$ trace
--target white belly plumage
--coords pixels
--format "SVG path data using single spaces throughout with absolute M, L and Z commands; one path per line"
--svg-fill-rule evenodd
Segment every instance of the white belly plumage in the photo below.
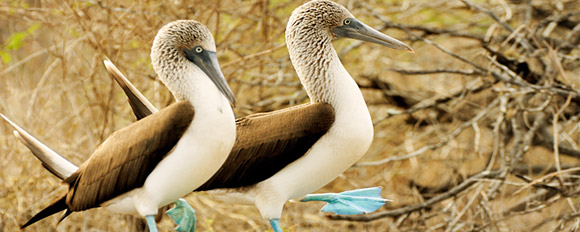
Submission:
M 149 215 L 156 214 L 159 208 L 176 200 L 190 193 L 209 179 L 221 166 L 225 161 L 235 141 L 235 126 L 232 114 L 224 117 L 231 117 L 231 123 L 221 123 L 217 125 L 210 125 L 198 122 L 204 120 L 196 117 L 190 126 L 168 156 L 163 159 L 148 176 L 143 186 L 132 190 L 102 204 L 107 210 L 118 213 L 138 213 L 142 215 Z M 220 115 L 228 114 L 227 110 Z

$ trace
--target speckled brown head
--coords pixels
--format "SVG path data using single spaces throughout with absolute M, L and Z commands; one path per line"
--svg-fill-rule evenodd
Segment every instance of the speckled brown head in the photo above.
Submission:
M 300 6 L 294 10 L 288 22 L 286 30 L 286 42 L 292 63 L 311 100 L 315 102 L 332 102 L 334 98 L 330 87 L 335 80 L 333 72 L 344 69 L 332 45 L 332 40 L 339 38 L 351 38 L 378 44 L 396 49 L 401 49 L 414 52 L 409 46 L 374 29 L 357 20 L 348 10 L 339 4 L 326 0 L 314 0 Z
M 306 3 L 294 10 L 287 25 L 286 34 L 287 41 L 291 42 L 297 39 L 315 35 L 315 41 L 330 40 L 337 38 L 351 38 L 379 44 L 396 49 L 401 49 L 414 52 L 409 46 L 395 39 L 381 33 L 359 21 L 345 8 L 339 4 L 326 0 L 315 0 Z
M 330 1 L 310 1 L 300 6 L 294 10 L 287 25 L 287 30 L 286 34 L 315 33 L 322 33 L 327 35 L 331 38 L 335 38 L 331 30 L 342 25 L 345 18 L 355 18 L 347 9 L 340 5 Z
M 187 58 L 184 50 L 191 50 L 197 47 L 210 51 L 215 52 L 216 49 L 214 41 L 210 31 L 206 26 L 194 20 L 177 20 L 162 27 L 158 32 L 155 38 L 152 48 L 151 57 L 153 65 L 156 71 L 171 68 L 178 64 L 183 60 Z
M 231 91 L 220 69 L 216 54 L 216 46 L 212 34 L 206 26 L 194 20 L 177 20 L 166 25 L 160 29 L 153 43 L 151 54 L 151 58 L 153 66 L 159 77 L 168 87 L 171 86 L 178 91 L 173 91 L 176 98 L 180 98 L 179 89 L 187 88 L 187 86 L 180 86 L 179 83 L 185 83 L 179 78 L 184 78 L 184 73 L 192 70 L 187 69 L 189 63 L 193 63 L 207 75 L 214 83 L 217 87 L 230 101 L 232 105 L 236 102 Z

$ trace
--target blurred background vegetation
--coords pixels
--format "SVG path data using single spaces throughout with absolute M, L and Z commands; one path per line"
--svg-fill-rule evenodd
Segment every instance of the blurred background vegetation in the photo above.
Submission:
M 374 214 L 352 217 L 337 217 L 320 213 L 321 203 L 286 203 L 281 221 L 285 231 L 456 231 L 485 230 L 489 231 L 576 230 L 580 228 L 578 186 L 580 95 L 578 89 L 580 82 L 580 3 L 576 0 L 371 0 L 365 1 L 339 0 L 361 21 L 411 45 L 415 55 L 357 41 L 339 40 L 334 43 L 344 65 L 361 87 L 375 124 L 375 139 L 367 157 L 319 191 L 334 192 L 372 186 L 384 186 L 383 196 L 394 201 Z M 158 81 L 150 63 L 149 52 L 154 35 L 162 25 L 178 19 L 196 19 L 207 25 L 216 39 L 220 63 L 238 102 L 235 112 L 238 117 L 257 112 L 269 111 L 309 101 L 298 80 L 288 57 L 284 39 L 285 24 L 292 11 L 305 1 L 268 0 L 166 1 L 78 1 L 2 0 L 0 4 L 0 111 L 76 164 L 82 163 L 109 134 L 135 120 L 124 95 L 105 71 L 102 60 L 109 57 L 159 109 L 173 102 L 170 92 Z M 13 137 L 9 125 L 0 122 L 0 231 L 17 231 L 19 225 L 55 199 L 65 188 Z M 264 231 L 270 229 L 254 207 L 220 204 L 205 193 L 194 193 L 186 198 L 198 212 L 198 231 Z M 57 226 L 58 216 L 53 216 L 30 227 L 29 231 L 129 231 L 142 229 L 141 221 L 132 216 L 120 216 L 96 209 L 73 214 Z M 171 230 L 174 226 L 166 217 L 159 226 L 163 230 Z

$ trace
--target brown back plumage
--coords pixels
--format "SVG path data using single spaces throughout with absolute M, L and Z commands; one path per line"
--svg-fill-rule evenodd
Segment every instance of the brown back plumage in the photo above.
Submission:
M 68 193 L 51 204 L 32 218 L 21 227 L 23 228 L 43 218 L 66 209 L 68 214 L 73 211 L 80 211 L 96 207 L 102 203 L 131 190 L 142 186 L 148 176 L 157 165 L 175 146 L 194 118 L 194 109 L 188 101 L 179 101 L 160 111 L 115 132 L 99 146 L 89 159 L 81 165 L 77 171 L 63 181 L 69 185 Z
M 112 134 L 106 141 L 102 143 L 88 160 L 80 166 L 78 171 L 65 180 L 71 187 L 67 195 L 67 204 L 70 210 L 75 211 L 90 209 L 123 193 L 142 186 L 148 175 L 176 144 L 192 121 L 194 113 L 193 107 L 186 101 L 181 101 L 124 128 Z
M 218 172 L 208 181 L 195 191 L 201 191 L 222 188 L 233 188 L 249 186 L 269 178 L 280 170 L 304 155 L 317 140 L 328 131 L 334 121 L 334 110 L 330 105 L 322 103 L 306 104 L 266 113 L 259 113 L 236 119 L 237 131 L 236 142 L 228 158 Z

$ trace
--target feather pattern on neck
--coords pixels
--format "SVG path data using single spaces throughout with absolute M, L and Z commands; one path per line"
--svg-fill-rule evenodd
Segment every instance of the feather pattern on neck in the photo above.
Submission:
M 342 65 L 332 45 L 332 41 L 334 36 L 329 29 L 335 26 L 336 21 L 340 22 L 341 15 L 351 15 L 347 10 L 340 6 L 328 2 L 320 1 L 316 2 L 311 2 L 306 9 L 304 5 L 295 10 L 301 14 L 293 14 L 290 19 L 286 29 L 286 41 L 292 63 L 312 102 L 321 102 L 328 103 L 335 106 L 341 102 L 337 99 L 340 94 L 336 92 L 338 87 L 337 76 L 345 76 L 350 77 Z
M 288 36 L 297 37 L 289 40 L 288 46 L 293 48 L 289 49 L 291 58 L 299 77 L 307 92 L 312 102 L 319 102 L 330 103 L 334 101 L 333 96 L 326 87 L 331 86 L 333 81 L 331 69 L 333 58 L 332 54 L 335 53 L 329 37 L 322 35 L 311 34 L 309 37 L 315 37 L 313 38 L 309 38 L 301 36 L 291 35 Z

